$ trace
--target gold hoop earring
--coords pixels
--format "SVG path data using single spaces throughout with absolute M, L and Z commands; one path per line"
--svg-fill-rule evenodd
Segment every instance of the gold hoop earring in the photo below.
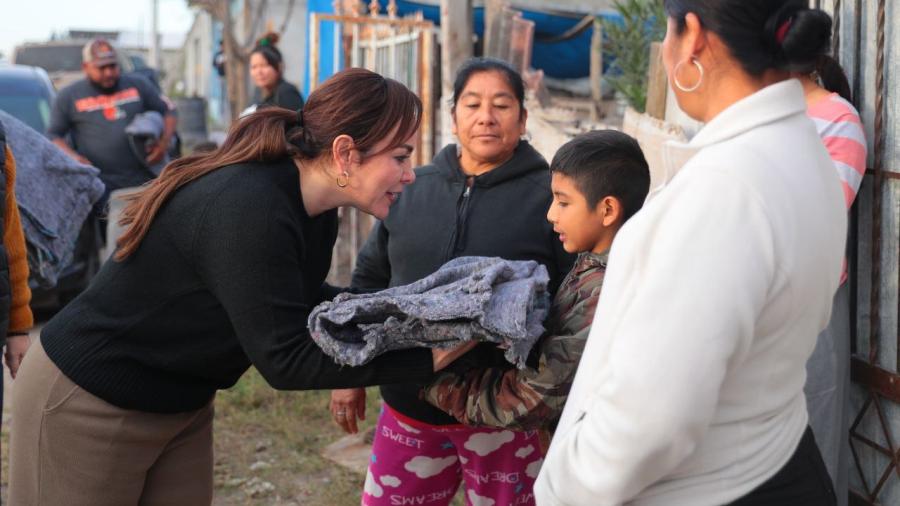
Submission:
M 673 80 L 676 87 L 682 92 L 689 93 L 696 91 L 702 85 L 704 74 L 704 69 L 700 62 L 696 58 L 692 57 L 689 61 L 697 68 L 699 73 L 699 77 L 695 85 L 688 87 L 685 86 L 679 81 L 678 76 L 679 70 L 686 61 L 682 61 L 677 64 L 673 71 Z
M 347 187 L 349 183 L 349 175 L 346 171 L 342 173 L 342 175 L 337 177 L 336 179 L 336 183 L 338 187 L 343 188 Z

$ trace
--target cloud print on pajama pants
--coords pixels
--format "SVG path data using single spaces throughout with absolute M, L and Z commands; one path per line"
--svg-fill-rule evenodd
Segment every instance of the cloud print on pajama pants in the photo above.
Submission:
M 536 433 L 461 426 L 432 426 L 408 419 L 385 406 L 382 410 L 376 432 L 362 499 L 363 506 L 379 506 L 418 505 L 439 506 L 448 505 L 456 493 L 461 481 L 465 482 L 467 504 L 474 506 L 493 506 L 534 505 L 533 484 L 542 462 Z

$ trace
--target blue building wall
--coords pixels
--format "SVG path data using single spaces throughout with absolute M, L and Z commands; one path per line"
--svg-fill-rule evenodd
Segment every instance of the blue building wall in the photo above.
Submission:
M 335 67 L 334 60 L 336 24 L 330 21 L 322 21 L 319 26 L 319 66 L 318 70 L 320 83 L 341 69 Z M 306 49 L 307 47 L 305 76 L 301 87 L 303 96 L 308 97 L 311 89 L 310 81 L 312 58 L 313 42 L 307 29 Z M 306 21 L 308 26 L 313 13 L 334 13 L 332 0 L 307 0 L 307 17 Z M 343 61 L 342 48 L 338 47 L 339 61 Z

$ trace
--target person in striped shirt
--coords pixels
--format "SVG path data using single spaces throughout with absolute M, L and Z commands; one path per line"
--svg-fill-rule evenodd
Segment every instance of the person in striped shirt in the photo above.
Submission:
M 845 259 L 840 288 L 835 295 L 830 323 L 818 337 L 816 348 L 807 363 L 807 381 L 804 389 L 811 427 L 834 485 L 839 506 L 846 506 L 848 498 L 849 458 L 849 414 L 844 410 L 849 398 L 850 374 L 850 340 L 849 291 L 847 283 L 847 264 Z M 866 171 L 867 149 L 864 127 L 853 104 L 849 83 L 840 65 L 831 56 L 821 56 L 814 71 L 795 75 L 803 85 L 807 103 L 807 110 L 834 163 L 842 184 L 847 210 L 852 206 Z

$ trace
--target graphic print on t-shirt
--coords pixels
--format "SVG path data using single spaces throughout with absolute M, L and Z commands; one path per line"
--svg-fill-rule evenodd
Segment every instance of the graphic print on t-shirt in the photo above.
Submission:
M 98 110 L 102 110 L 104 118 L 110 121 L 115 121 L 125 116 L 126 112 L 118 107 L 125 104 L 141 101 L 141 98 L 137 87 L 130 87 L 123 90 L 110 94 L 99 94 L 94 96 L 82 98 L 75 101 L 75 108 L 77 112 L 89 112 Z

